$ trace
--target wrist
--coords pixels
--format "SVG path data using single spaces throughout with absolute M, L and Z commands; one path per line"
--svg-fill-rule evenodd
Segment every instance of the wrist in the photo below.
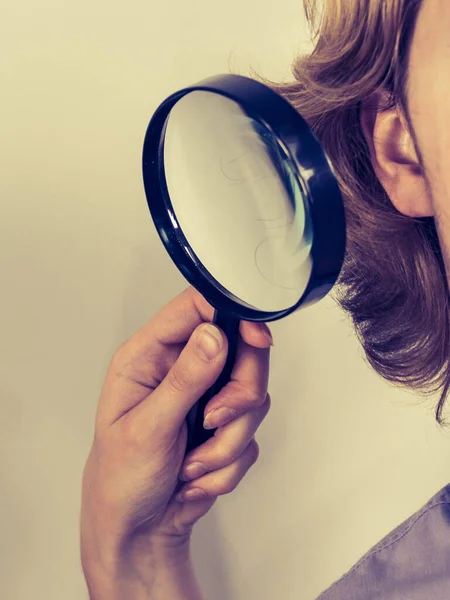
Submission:
M 201 600 L 202 598 L 195 575 L 190 555 L 190 539 L 172 538 L 159 538 L 149 543 L 143 538 L 135 538 L 123 545 L 122 549 L 106 560 L 99 561 L 85 554 L 82 564 L 91 600 L 165 600 L 169 598 L 176 600 Z
M 153 583 L 156 574 L 172 571 L 176 572 L 191 564 L 191 555 L 190 536 L 185 538 L 175 537 L 163 537 L 153 536 L 150 542 L 143 536 L 134 536 L 129 540 L 123 544 L 120 553 L 120 557 L 115 572 L 120 576 L 123 571 L 128 578 L 130 572 L 134 573 L 141 581 L 146 582 L 150 585 Z

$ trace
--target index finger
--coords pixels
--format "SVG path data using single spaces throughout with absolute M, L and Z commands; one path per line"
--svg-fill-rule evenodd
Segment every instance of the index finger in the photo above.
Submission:
M 197 327 L 204 322 L 212 322 L 215 310 L 195 288 L 189 287 L 161 309 L 154 317 L 118 349 L 109 367 L 100 398 L 97 414 L 97 423 L 112 424 L 127 412 L 147 397 L 149 393 L 155 389 L 164 378 L 177 358 L 182 348 Z M 265 336 L 264 330 L 268 330 L 265 324 L 247 323 L 240 323 L 241 336 L 249 343 L 257 347 L 268 347 L 270 343 Z
M 236 414 L 236 418 L 249 411 L 260 407 L 266 400 L 268 389 L 270 357 L 270 348 L 254 348 L 241 340 L 238 346 L 236 360 L 229 381 L 209 402 L 205 408 L 205 418 L 210 416 L 212 412 L 221 408 L 226 408 L 234 410 Z M 218 426 L 213 423 L 213 427 Z
M 161 344 L 170 345 L 186 343 L 196 328 L 204 322 L 212 322 L 215 310 L 200 293 L 193 287 L 189 286 L 182 293 L 167 304 L 145 325 L 128 341 L 138 348 L 141 343 L 143 348 L 147 341 L 153 337 Z M 242 321 L 240 325 L 240 332 L 244 340 L 251 345 L 258 347 L 267 347 L 267 336 L 271 334 L 265 323 L 253 323 Z

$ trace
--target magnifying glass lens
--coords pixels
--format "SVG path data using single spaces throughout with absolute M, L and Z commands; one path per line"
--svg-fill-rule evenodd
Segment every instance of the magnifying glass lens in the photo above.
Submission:
M 268 125 L 246 113 L 240 104 L 220 94 L 200 89 L 184 95 L 172 108 L 167 119 L 163 150 L 164 175 L 170 200 L 166 199 L 173 214 L 175 229 L 182 232 L 192 250 L 211 279 L 243 305 L 261 311 L 282 311 L 294 306 L 307 288 L 312 268 L 311 253 L 313 230 L 306 195 L 288 153 Z

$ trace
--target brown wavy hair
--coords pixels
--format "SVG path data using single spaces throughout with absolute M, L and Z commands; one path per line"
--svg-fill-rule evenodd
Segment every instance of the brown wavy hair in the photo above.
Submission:
M 450 330 L 448 285 L 434 218 L 410 218 L 397 211 L 375 174 L 360 121 L 361 105 L 379 91 L 386 100 L 380 111 L 398 107 L 402 112 L 416 142 L 409 112 L 406 92 L 410 46 L 422 0 L 324 0 L 322 11 L 317 0 L 303 0 L 314 46 L 312 54 L 296 56 L 291 68 L 294 82 L 277 83 L 264 78 L 251 69 L 253 77 L 276 91 L 291 103 L 306 120 L 326 151 L 334 167 L 344 199 L 347 221 L 347 252 L 343 269 L 333 294 L 339 304 L 350 317 L 369 363 L 385 380 L 416 390 L 426 396 L 439 393 L 440 397 L 436 410 L 436 420 L 443 428 L 448 426 L 441 416 L 450 384 Z

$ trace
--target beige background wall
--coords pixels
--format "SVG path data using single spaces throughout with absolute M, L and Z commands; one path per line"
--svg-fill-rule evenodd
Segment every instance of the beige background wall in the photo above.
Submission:
M 6 600 L 78 600 L 87 596 L 78 558 L 78 517 L 81 473 L 91 440 L 97 397 L 113 349 L 186 285 L 159 243 L 146 208 L 140 170 L 141 148 L 147 123 L 159 102 L 176 89 L 232 67 L 246 75 L 250 65 L 270 78 L 288 78 L 291 59 L 307 40 L 300 0 L 230 0 L 226 3 L 204 0 L 155 2 L 2 0 L 0 24 L 0 393 L 1 397 L 0 444 L 0 596 Z M 196 529 L 194 538 L 195 562 L 207 599 L 312 600 L 383 536 L 402 521 L 449 481 L 450 441 L 434 424 L 430 403 L 418 405 L 414 396 L 390 388 L 366 367 L 351 329 L 330 299 L 273 326 L 276 341 L 271 377 L 272 409 L 259 434 L 260 458 L 237 491 L 223 498 Z

